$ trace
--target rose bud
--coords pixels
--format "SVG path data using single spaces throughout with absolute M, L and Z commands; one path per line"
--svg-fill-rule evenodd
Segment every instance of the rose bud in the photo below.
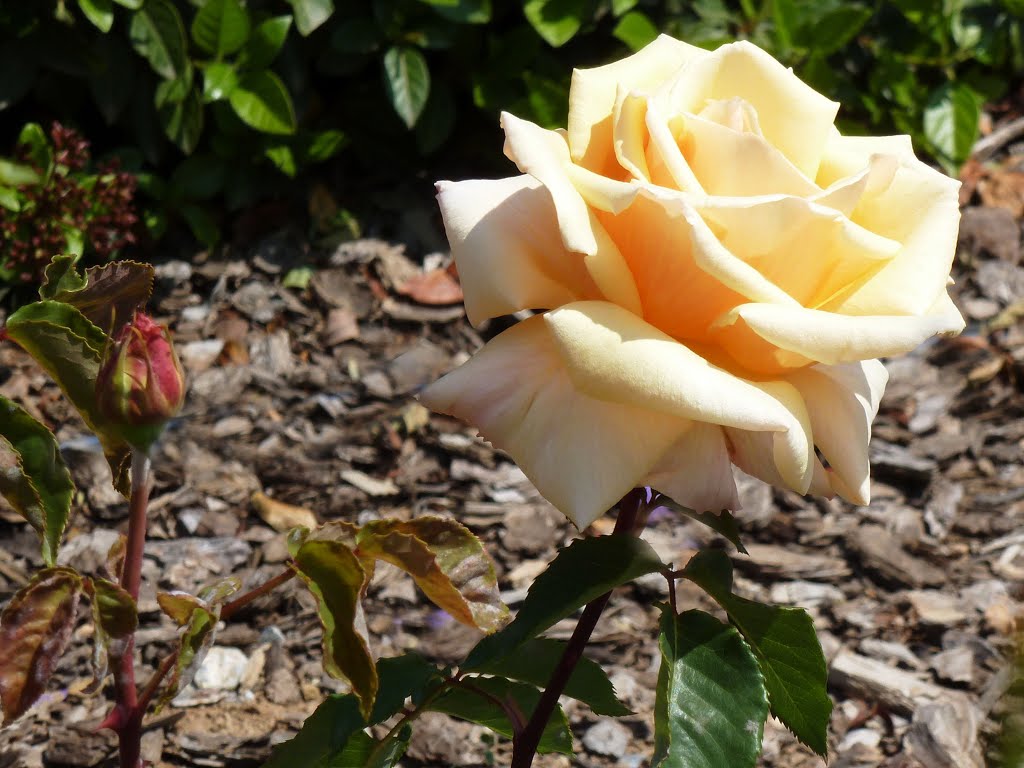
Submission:
M 136 313 L 131 322 L 125 324 L 116 334 L 107 349 L 98 375 L 96 387 L 97 405 L 100 412 L 121 434 L 124 439 L 135 447 L 148 448 L 158 437 L 167 421 L 177 415 L 183 405 L 185 388 L 183 372 L 167 330 L 144 313 Z

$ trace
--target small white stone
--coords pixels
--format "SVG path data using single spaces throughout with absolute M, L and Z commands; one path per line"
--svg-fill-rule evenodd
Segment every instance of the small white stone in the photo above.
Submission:
M 240 684 L 248 663 L 248 657 L 241 650 L 232 647 L 218 646 L 213 646 L 207 654 L 196 674 L 193 682 L 196 687 L 202 689 L 229 690 L 236 690 Z

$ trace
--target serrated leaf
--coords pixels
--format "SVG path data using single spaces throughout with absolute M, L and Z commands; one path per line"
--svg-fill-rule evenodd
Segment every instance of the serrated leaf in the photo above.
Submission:
M 207 0 L 200 8 L 193 20 L 191 27 L 192 38 L 201 49 L 218 58 L 236 52 L 244 46 L 249 37 L 251 29 L 251 22 L 247 11 L 238 0 Z
M 243 68 L 257 70 L 266 68 L 274 61 L 281 49 L 287 37 L 292 21 L 292 16 L 284 15 L 267 19 L 254 27 L 248 41 L 238 56 L 238 65 Z
M 100 578 L 85 579 L 85 587 L 91 598 L 94 627 L 92 668 L 94 679 L 90 687 L 91 692 L 97 690 L 106 676 L 108 668 L 108 659 L 118 659 L 125 653 L 127 646 L 127 639 L 133 635 L 138 625 L 137 605 L 128 592 L 116 583 Z
M 726 553 L 716 550 L 705 550 L 695 554 L 681 574 L 702 588 L 724 609 L 751 647 L 758 661 L 768 692 L 772 714 L 780 720 L 805 744 L 824 757 L 827 753 L 827 729 L 833 704 L 827 693 L 827 668 L 822 650 L 809 615 L 801 609 L 770 606 L 739 597 L 732 592 L 732 566 Z
M 108 334 L 130 320 L 136 311 L 143 308 L 151 296 L 155 275 L 153 265 L 129 261 L 118 261 L 90 267 L 83 276 L 79 276 L 73 265 L 73 257 L 56 257 L 46 269 L 46 281 L 40 289 L 41 298 L 60 302 L 76 307 L 89 321 Z
M 710 512 L 699 513 L 678 503 L 666 496 L 660 495 L 653 501 L 653 506 L 663 506 L 676 512 L 687 516 L 702 523 L 721 535 L 734 545 L 738 551 L 744 554 L 748 554 L 740 538 L 740 531 L 737 521 L 727 509 L 718 513 Z
M 347 679 L 359 701 L 364 718 L 369 718 L 378 689 L 378 675 L 361 626 L 363 622 L 360 599 L 365 577 L 365 571 L 355 554 L 341 542 L 309 539 L 299 547 L 294 558 L 297 573 L 316 598 L 320 620 L 323 628 L 323 662 L 325 670 L 332 676 Z
M 479 540 L 465 527 L 453 520 L 426 516 L 407 521 L 382 520 L 369 522 L 360 529 L 357 538 L 359 555 L 386 561 L 409 573 L 429 599 L 461 623 L 490 632 L 499 628 L 506 620 L 508 612 L 500 597 L 493 564 Z
M 629 536 L 610 535 L 576 540 L 558 554 L 545 571 L 534 581 L 514 621 L 502 630 L 481 640 L 467 658 L 464 667 L 470 669 L 509 654 L 521 645 L 570 615 L 587 603 L 608 591 L 642 576 L 662 570 L 664 565 L 652 547 L 645 541 Z
M 764 682 L 755 657 L 736 629 L 701 611 L 693 610 L 677 615 L 669 608 L 662 608 L 659 642 L 662 654 L 655 703 L 655 746 L 652 765 L 662 768 L 740 768 L 755 766 L 760 755 L 764 724 L 768 713 L 768 702 Z
M 37 573 L 24 588 L 16 592 L 0 615 L 0 690 L 0 701 L 5 725 L 22 715 L 44 691 L 58 660 L 69 642 L 82 589 L 82 579 L 73 569 L 59 567 L 46 569 Z
M 580 29 L 587 16 L 588 0 L 526 0 L 523 6 L 524 13 L 531 26 L 550 46 L 557 48 L 570 41 Z
M 295 131 L 297 123 L 291 99 L 283 83 L 277 75 L 270 71 L 264 70 L 242 74 L 237 84 L 228 96 L 228 100 L 235 113 L 244 123 L 261 132 L 280 135 L 290 134 Z
M 129 29 L 129 35 L 131 43 L 136 52 L 147 60 L 154 71 L 163 78 L 172 80 L 182 76 L 189 65 L 189 60 L 187 51 L 188 45 L 184 24 L 176 7 L 170 0 L 148 0 L 133 14 Z
M 430 91 L 430 74 L 426 60 L 420 51 L 410 46 L 391 46 L 383 57 L 383 68 L 386 89 L 391 103 L 395 111 L 409 129 L 414 127 L 427 102 Z
M 469 677 L 462 680 L 460 685 L 452 687 L 432 702 L 427 709 L 482 725 L 507 738 L 513 738 L 515 729 L 504 707 L 509 707 L 521 714 L 524 724 L 535 708 L 540 697 L 540 691 L 534 686 L 498 677 Z M 540 754 L 555 752 L 572 755 L 572 736 L 565 713 L 559 705 L 544 730 L 537 750 Z
M 540 688 L 546 687 L 556 666 L 564 654 L 567 644 L 563 641 L 545 638 L 536 638 L 525 643 L 511 653 L 496 661 L 481 665 L 475 670 L 486 674 L 499 675 L 535 685 Z M 562 694 L 586 704 L 597 715 L 619 717 L 632 714 L 631 710 L 617 699 L 613 685 L 600 665 L 586 657 L 581 656 Z
M 309 35 L 327 21 L 334 12 L 333 0 L 287 0 L 292 7 L 298 32 L 304 37 Z
M 923 130 L 928 141 L 939 154 L 947 170 L 954 171 L 969 155 L 978 134 L 978 124 L 981 100 L 971 88 L 961 83 L 946 82 L 931 92 L 923 113 Z
M 58 549 L 68 522 L 75 488 L 70 474 L 60 453 L 59 445 L 53 433 L 13 402 L 0 395 L 0 442 L 13 452 L 14 466 L 0 466 L 0 492 L 16 510 L 40 533 L 44 563 L 51 566 L 55 564 Z
M 81 11 L 92 24 L 103 33 L 109 32 L 113 24 L 114 17 L 112 0 L 78 0 L 78 4 Z

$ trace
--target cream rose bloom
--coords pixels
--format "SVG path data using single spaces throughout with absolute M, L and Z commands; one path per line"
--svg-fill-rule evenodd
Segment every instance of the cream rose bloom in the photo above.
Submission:
M 506 153 L 523 174 L 512 178 L 439 183 L 439 203 L 464 289 L 467 314 L 473 323 L 525 309 L 546 309 L 493 339 L 468 362 L 429 387 L 421 397 L 430 408 L 462 418 L 515 459 L 540 492 L 581 528 L 594 521 L 634 486 L 649 485 L 697 511 L 738 508 L 732 465 L 777 487 L 869 503 L 868 441 L 887 376 L 878 358 L 907 352 L 934 334 L 961 331 L 964 321 L 946 293 L 958 224 L 958 183 L 916 160 L 909 137 L 843 137 L 833 125 L 838 105 L 814 91 L 760 48 L 742 41 L 708 52 L 664 35 L 629 59 L 573 73 L 567 131 L 549 131 L 508 114 L 502 115 Z

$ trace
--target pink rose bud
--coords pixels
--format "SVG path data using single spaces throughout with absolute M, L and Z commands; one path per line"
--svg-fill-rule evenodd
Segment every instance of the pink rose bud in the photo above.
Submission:
M 116 334 L 107 349 L 98 375 L 96 387 L 98 410 L 119 431 L 125 440 L 136 447 L 148 448 L 159 435 L 167 421 L 177 415 L 183 405 L 185 388 L 183 372 L 166 328 L 156 323 L 146 314 L 136 313 L 131 322 L 124 325 Z

